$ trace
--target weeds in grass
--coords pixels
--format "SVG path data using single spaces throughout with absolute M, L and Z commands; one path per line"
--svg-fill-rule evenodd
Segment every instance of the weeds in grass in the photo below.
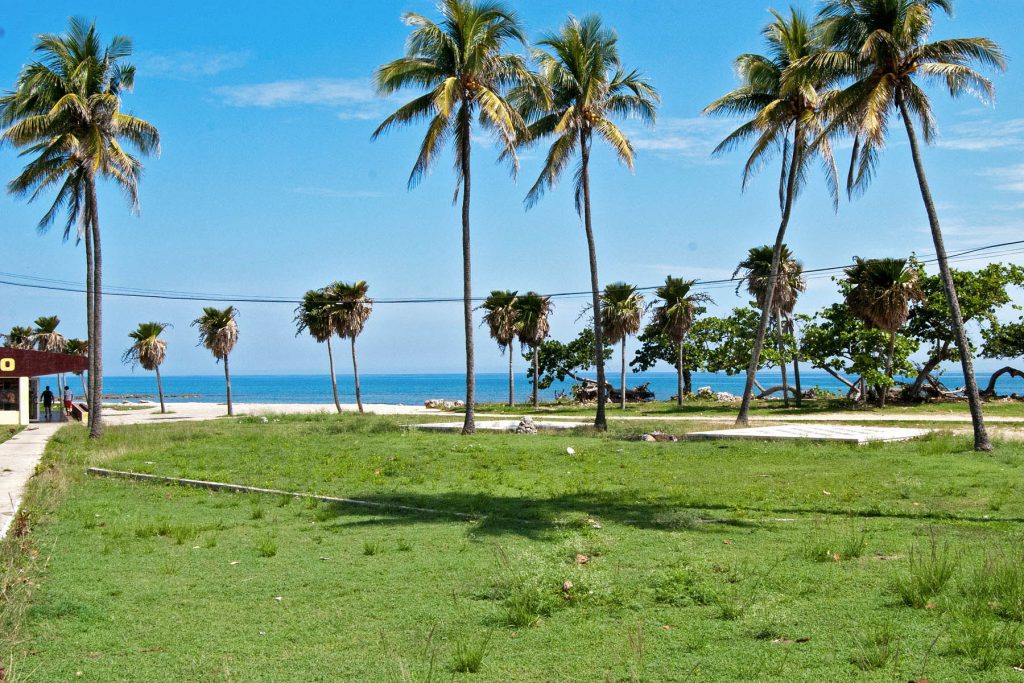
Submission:
M 651 520 L 651 524 L 656 527 L 673 530 L 692 529 L 698 524 L 699 516 L 695 511 L 683 508 L 679 509 L 667 510 L 659 512 L 653 515 Z
M 690 605 L 709 605 L 715 600 L 715 592 L 712 586 L 691 567 L 673 567 L 656 575 L 653 581 L 654 598 L 657 603 L 670 605 L 678 607 Z
M 989 610 L 1001 617 L 1024 623 L 1024 552 L 1017 549 L 1000 549 L 990 551 L 980 566 L 970 573 L 961 586 L 961 592 L 987 611 Z
M 268 535 L 264 537 L 257 543 L 256 548 L 257 554 L 261 557 L 269 558 L 275 556 L 278 550 L 278 546 L 275 540 Z
M 250 520 L 261 520 L 264 518 L 265 514 L 262 508 L 258 504 L 252 508 L 250 515 Z
M 436 624 L 427 631 L 423 651 L 415 659 L 424 662 L 411 661 L 393 651 L 387 638 L 386 632 L 382 631 L 380 638 L 385 660 L 391 664 L 388 671 L 388 680 L 394 683 L 433 683 L 436 670 L 436 664 L 438 649 L 434 642 L 434 634 L 436 630 Z
M 170 538 L 174 540 L 176 544 L 181 545 L 198 537 L 200 530 L 195 524 L 174 524 L 164 518 L 154 523 L 146 524 L 140 526 L 135 529 L 135 534 L 139 539 L 158 537 Z
M 406 538 L 401 538 L 397 540 L 396 549 L 400 552 L 408 552 L 412 550 L 412 545 Z
M 475 637 L 464 632 L 457 633 L 452 638 L 452 668 L 455 673 L 477 673 L 481 669 L 491 641 L 493 633 L 488 630 L 480 637 Z
M 381 543 L 377 541 L 365 541 L 363 545 L 363 554 L 366 556 L 372 556 L 377 555 L 383 552 L 383 547 Z
M 897 666 L 901 654 L 902 644 L 896 629 L 891 623 L 886 623 L 881 626 L 870 629 L 859 642 L 857 651 L 852 658 L 852 662 L 862 671 L 869 671 Z
M 958 564 L 958 560 L 945 543 L 940 545 L 933 530 L 929 537 L 929 546 L 927 552 L 923 554 L 917 547 L 912 547 L 909 554 L 909 566 L 906 574 L 897 574 L 894 578 L 894 588 L 904 604 L 918 608 L 926 606 L 939 595 L 954 573 Z
M 813 531 L 804 547 L 808 558 L 817 562 L 841 561 L 859 558 L 863 555 L 866 545 L 866 532 L 863 528 L 859 529 L 851 523 L 844 531 L 837 532 L 831 529 L 818 527 Z
M 990 616 L 983 616 L 976 618 L 969 614 L 961 612 L 955 613 L 950 632 L 949 652 L 968 658 L 977 669 L 985 671 L 995 668 L 1006 660 L 1011 649 L 1018 645 L 1020 625 L 1002 622 Z

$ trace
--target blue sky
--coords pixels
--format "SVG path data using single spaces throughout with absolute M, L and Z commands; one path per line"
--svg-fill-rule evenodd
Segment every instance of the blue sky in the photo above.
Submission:
M 106 187 L 100 194 L 107 285 L 246 295 L 294 296 L 335 279 L 367 279 L 375 297 L 448 297 L 461 295 L 459 215 L 451 203 L 454 181 L 448 156 L 416 190 L 405 188 L 422 130 L 408 130 L 371 143 L 370 132 L 397 101 L 376 98 L 369 79 L 376 66 L 401 54 L 408 29 L 399 20 L 402 11 L 434 12 L 430 0 L 329 3 L 216 2 L 139 3 L 52 1 L 10 4 L 0 20 L 0 88 L 11 88 L 37 33 L 62 31 L 69 15 L 94 16 L 103 35 L 128 34 L 136 41 L 137 86 L 123 106 L 160 127 L 163 154 L 148 161 L 141 191 L 142 216 L 131 216 L 120 194 Z M 664 98 L 655 130 L 625 123 L 639 152 L 634 175 L 600 150 L 593 165 L 594 218 L 602 283 L 624 279 L 647 287 L 672 274 L 705 279 L 728 277 L 748 247 L 772 240 L 779 220 L 772 167 L 741 194 L 742 153 L 712 160 L 709 153 L 732 124 L 700 117 L 702 107 L 737 84 L 730 64 L 738 53 L 761 50 L 759 30 L 770 17 L 765 0 L 682 4 L 675 0 L 515 2 L 532 38 L 570 14 L 600 13 L 619 33 L 623 62 L 646 72 Z M 960 0 L 956 19 L 938 21 L 936 37 L 987 35 L 998 41 L 1010 56 L 1010 70 L 997 78 L 998 104 L 992 109 L 933 90 L 942 137 L 925 157 L 950 251 L 1021 238 L 1024 221 L 1024 78 L 1015 57 L 1024 53 L 1024 2 Z M 583 229 L 573 209 L 571 187 L 564 183 L 527 213 L 521 200 L 540 167 L 540 151 L 526 150 L 518 182 L 494 164 L 495 150 L 482 139 L 474 151 L 473 246 L 475 293 L 501 288 L 555 292 L 586 290 L 589 282 Z M 896 134 L 868 194 L 833 213 L 820 181 L 812 181 L 795 209 L 788 242 L 807 268 L 842 265 L 853 257 L 932 253 L 927 226 L 905 141 Z M 378 305 L 360 343 L 363 372 L 448 372 L 463 368 L 460 304 L 388 305 Z M 189 325 L 203 304 L 108 297 L 104 306 L 107 374 L 126 374 L 119 361 L 130 329 L 144 319 L 171 322 L 166 374 L 219 373 Z M 241 338 L 231 365 L 236 374 L 324 372 L 324 351 L 306 337 L 295 338 L 291 305 L 240 304 Z M 46 206 L 0 196 L 1 272 L 84 283 L 84 251 L 54 232 L 39 237 L 33 228 Z M 38 315 L 57 313 L 68 336 L 84 336 L 84 296 L 0 285 L 0 328 L 28 323 Z M 575 334 L 584 298 L 558 300 L 552 333 L 561 339 Z M 810 312 L 836 298 L 829 279 L 812 279 L 798 310 Z M 505 365 L 496 347 L 478 327 L 478 369 L 501 372 Z M 9 180 L 21 167 L 14 152 L 0 150 L 0 179 Z M 745 302 L 726 287 L 711 290 L 720 311 Z

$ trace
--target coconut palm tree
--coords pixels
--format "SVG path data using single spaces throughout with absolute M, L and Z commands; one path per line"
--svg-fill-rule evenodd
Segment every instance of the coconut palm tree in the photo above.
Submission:
M 863 321 L 869 329 L 879 329 L 889 334 L 885 371 L 889 380 L 893 379 L 893 359 L 897 332 L 908 320 L 911 302 L 922 300 L 924 295 L 919 282 L 919 270 L 906 259 L 894 258 L 864 259 L 857 257 L 853 266 L 844 270 L 850 286 L 846 295 L 846 301 L 851 313 Z M 883 388 L 879 393 L 879 406 L 884 408 L 888 388 Z
M 192 326 L 198 327 L 200 338 L 200 344 L 209 350 L 218 361 L 223 360 L 226 388 L 227 416 L 234 416 L 229 368 L 229 355 L 237 342 L 239 333 L 236 320 L 238 312 L 232 305 L 224 309 L 218 309 L 214 307 L 203 307 L 203 314 L 192 322 Z
M 517 306 L 519 315 L 517 333 L 521 345 L 530 348 L 532 352 L 533 377 L 532 402 L 534 408 L 539 407 L 539 348 L 550 332 L 549 317 L 553 308 L 549 297 L 531 291 L 518 297 Z
M 457 183 L 453 202 L 462 194 L 463 303 L 466 350 L 466 407 L 463 434 L 475 433 L 475 393 L 470 233 L 471 146 L 474 117 L 483 130 L 492 133 L 503 150 L 501 157 L 511 161 L 513 172 L 519 167 L 514 146 L 524 127 L 520 116 L 504 97 L 506 90 L 530 76 L 525 61 L 520 56 L 503 52 L 509 41 L 525 44 L 526 40 L 516 14 L 499 2 L 487 0 L 441 0 L 438 7 L 442 19 L 437 23 L 416 13 L 406 13 L 402 19 L 414 28 L 407 41 L 406 56 L 383 65 L 375 73 L 375 83 L 382 94 L 389 95 L 406 88 L 423 89 L 422 94 L 401 107 L 383 121 L 373 134 L 373 139 L 397 126 L 427 121 L 427 131 L 409 179 L 409 187 L 414 187 L 434 165 L 444 144 L 452 142 Z
M 340 338 L 350 338 L 356 402 L 359 412 L 364 413 L 362 401 L 356 349 L 356 340 L 363 330 L 366 322 L 372 312 L 373 300 L 367 297 L 368 285 L 364 280 L 352 283 L 335 282 L 324 289 L 329 318 L 329 325 Z
M 334 401 L 338 413 L 342 412 L 338 391 L 331 340 L 335 333 L 331 323 L 330 312 L 324 289 L 307 291 L 303 297 L 302 301 L 295 310 L 296 336 L 307 330 L 316 342 L 327 344 L 331 382 Z
M 509 392 L 508 405 L 513 406 L 515 402 L 514 389 L 513 354 L 510 347 L 515 340 L 520 321 L 520 311 L 518 305 L 517 292 L 505 290 L 493 290 L 480 307 L 486 311 L 483 317 L 483 323 L 487 325 L 491 336 L 498 344 L 500 350 L 503 354 L 507 348 L 509 357 L 508 374 Z
M 823 163 L 826 186 L 836 200 L 837 179 L 834 161 L 827 139 L 819 139 L 826 125 L 823 110 L 828 97 L 827 92 L 834 80 L 827 72 L 816 78 L 807 78 L 797 87 L 793 87 L 788 75 L 792 65 L 820 51 L 813 27 L 802 12 L 792 8 L 787 18 L 773 11 L 775 19 L 761 31 L 768 49 L 767 55 L 745 54 L 736 59 L 735 65 L 742 82 L 741 86 L 712 103 L 705 110 L 705 114 L 752 117 L 724 139 L 714 153 L 721 154 L 748 140 L 753 140 L 753 147 L 743 171 L 743 188 L 777 151 L 781 153 L 779 194 L 781 217 L 766 283 L 765 299 L 773 302 L 785 237 L 796 197 L 806 176 L 806 163 L 818 155 Z M 755 337 L 737 424 L 747 426 L 753 388 L 768 325 L 773 312 L 770 308 L 763 308 Z
M 9 332 L 3 335 L 6 347 L 17 349 L 32 349 L 34 345 L 34 331 L 32 327 L 16 326 L 12 326 Z
M 528 208 L 536 204 L 547 189 L 553 188 L 574 156 L 579 155 L 575 178 L 575 204 L 577 212 L 583 219 L 587 242 L 590 271 L 598 394 L 595 429 L 607 430 L 605 406 L 604 334 L 596 248 L 591 213 L 590 158 L 595 135 L 611 147 L 618 159 L 632 171 L 634 166 L 634 149 L 627 136 L 613 123 L 613 118 L 635 118 L 649 124 L 654 124 L 659 96 L 653 87 L 637 70 L 625 71 L 618 52 L 618 37 L 614 31 L 604 27 L 599 16 L 590 15 L 580 19 L 570 16 L 558 33 L 548 33 L 538 43 L 533 55 L 539 64 L 539 78 L 517 89 L 513 97 L 529 125 L 529 139 L 533 142 L 549 137 L 553 139 L 540 174 L 524 200 Z
M 167 345 L 165 340 L 160 338 L 161 333 L 170 326 L 168 323 L 154 322 L 139 323 L 137 328 L 128 335 L 133 341 L 132 345 L 125 351 L 122 357 L 122 362 L 131 364 L 133 368 L 137 365 L 141 365 L 145 370 L 154 371 L 156 375 L 161 414 L 166 413 L 160 366 L 165 361 Z
M 625 411 L 626 403 L 626 341 L 628 337 L 639 332 L 645 308 L 644 298 L 636 286 L 623 282 L 607 284 L 601 296 L 601 315 L 603 322 L 606 342 L 610 344 L 621 343 L 620 408 Z
M 67 339 L 64 348 L 64 353 L 69 355 L 88 356 L 88 342 L 84 340 L 74 338 Z M 84 374 L 85 373 L 79 372 L 74 373 L 79 376 L 81 380 L 83 388 L 83 394 L 88 401 L 88 391 Z
M 805 80 L 825 74 L 843 74 L 852 82 L 835 97 L 829 108 L 833 120 L 829 132 L 848 132 L 855 137 L 847 189 L 852 193 L 866 189 L 888 135 L 890 117 L 897 114 L 904 124 L 950 310 L 951 321 L 965 379 L 965 391 L 970 405 L 976 451 L 990 451 L 992 445 L 986 432 L 969 343 L 954 281 L 949 266 L 939 219 L 927 179 L 914 121 L 919 123 L 926 144 L 935 138 L 936 126 L 931 103 L 918 81 L 936 82 L 946 87 L 953 98 L 972 93 L 987 102 L 994 97 L 994 85 L 976 69 L 976 65 L 1003 71 L 1007 63 L 1001 48 L 992 40 L 982 37 L 946 39 L 929 42 L 936 9 L 951 16 L 953 0 L 827 0 L 818 14 L 823 40 L 835 49 L 805 62 L 801 70 Z
M 110 179 L 126 194 L 133 210 L 138 210 L 138 183 L 143 165 L 128 149 L 144 155 L 159 150 L 159 132 L 149 122 L 121 112 L 121 96 L 134 87 L 135 67 L 126 61 L 133 51 L 131 39 L 117 35 L 104 47 L 94 24 L 72 17 L 67 33 L 39 35 L 34 50 L 36 57 L 21 70 L 14 90 L 0 97 L 0 144 L 9 144 L 22 150 L 23 155 L 34 157 L 7 186 L 9 193 L 34 201 L 51 188 L 57 190 L 55 199 L 38 224 L 44 232 L 60 214 L 65 214 L 64 235 L 66 240 L 76 226 L 76 239 L 85 238 L 88 336 L 89 341 L 90 437 L 102 435 L 102 258 L 97 190 L 97 178 Z
M 657 288 L 655 292 L 660 301 L 654 310 L 654 324 L 668 336 L 677 347 L 677 405 L 683 405 L 684 347 L 684 341 L 698 312 L 702 310 L 704 304 L 713 303 L 711 297 L 705 293 L 692 291 L 696 281 L 668 275 L 663 286 Z
M 745 281 L 747 291 L 754 298 L 758 308 L 771 311 L 776 321 L 777 341 L 780 358 L 779 362 L 783 388 L 784 404 L 787 408 L 789 404 L 789 389 L 786 366 L 784 334 L 785 321 L 792 315 L 799 293 L 806 290 L 806 282 L 803 276 L 803 265 L 793 257 L 787 246 L 783 244 L 780 250 L 780 260 L 775 279 L 771 275 L 775 249 L 770 245 L 751 248 L 746 258 L 740 262 L 733 274 L 734 279 L 740 272 L 744 273 L 737 290 Z M 768 301 L 769 291 L 773 299 Z

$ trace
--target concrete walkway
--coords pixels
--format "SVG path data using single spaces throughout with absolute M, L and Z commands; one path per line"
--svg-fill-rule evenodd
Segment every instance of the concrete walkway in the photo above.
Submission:
M 909 440 L 927 435 L 931 430 L 900 428 L 819 424 L 805 424 L 801 425 L 779 425 L 688 433 L 687 438 L 691 440 L 733 439 L 766 441 L 789 440 L 862 444 L 874 442 L 893 442 Z
M 6 441 L 0 444 L 0 539 L 5 536 L 20 505 L 26 484 L 33 474 L 49 440 L 65 423 L 59 422 L 50 423 L 34 423 Z

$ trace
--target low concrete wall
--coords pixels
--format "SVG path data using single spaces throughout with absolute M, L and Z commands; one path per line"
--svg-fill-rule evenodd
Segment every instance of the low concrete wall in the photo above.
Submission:
M 17 425 L 21 424 L 20 419 L 20 412 L 16 411 L 0 411 L 0 425 Z

